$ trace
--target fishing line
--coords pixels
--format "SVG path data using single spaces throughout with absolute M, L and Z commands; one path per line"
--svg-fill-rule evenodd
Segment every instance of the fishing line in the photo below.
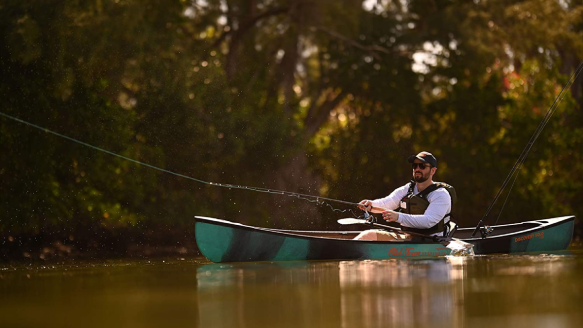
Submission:
M 518 174 L 520 170 L 535 142 L 538 138 L 563 99 L 565 95 L 562 95 L 568 87 L 573 84 L 579 75 L 583 70 L 583 61 L 572 74 L 567 82 L 552 104 L 527 144 L 497 193 L 493 201 L 488 208 L 485 214 L 480 221 L 472 234 L 473 237 L 487 217 L 493 208 L 505 187 L 512 181 L 511 187 L 507 194 L 506 198 L 496 220 L 495 224 L 497 223 L 519 174 Z
M 530 151 L 530 147 L 531 149 L 533 145 L 532 143 L 531 145 L 523 159 L 516 169 L 516 173 L 512 179 L 512 184 L 507 194 L 504 202 L 499 212 L 496 220 L 494 224 L 497 224 L 500 218 L 504 208 L 508 200 L 512 190 L 516 182 L 523 164 L 525 162 L 526 158 L 526 157 Z M 552 111 L 549 117 L 544 124 L 544 125 L 539 132 L 536 138 L 538 138 L 538 137 L 544 128 L 548 123 L 550 120 L 550 116 L 552 116 L 558 107 L 558 103 Z M 560 103 L 564 97 L 564 95 L 559 102 Z M 576 80 L 577 76 L 575 76 Z M 581 71 L 577 74 L 578 75 Z
M 57 136 L 107 154 L 144 166 L 166 173 L 211 186 L 233 189 L 237 189 L 281 195 L 283 195 L 296 198 L 320 205 L 326 205 L 334 211 L 343 213 L 349 211 L 355 216 L 357 215 L 350 209 L 343 210 L 335 208 L 327 202 L 334 202 L 347 205 L 355 206 L 359 203 L 350 202 L 336 199 L 280 190 L 257 187 L 210 182 L 195 178 L 182 174 L 154 166 L 110 151 L 90 144 L 68 136 L 59 133 L 1 112 L 0 115 L 7 118 Z

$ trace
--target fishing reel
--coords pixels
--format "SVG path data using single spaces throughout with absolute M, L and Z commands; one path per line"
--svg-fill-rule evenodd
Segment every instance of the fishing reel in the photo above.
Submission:
M 484 239 L 493 232 L 494 229 L 489 226 L 485 225 L 485 226 L 480 227 L 480 232 L 482 239 Z
M 377 223 L 377 218 L 374 216 L 368 213 L 368 211 L 364 211 L 364 214 L 363 219 L 367 221 L 371 224 L 371 226 L 376 223 Z

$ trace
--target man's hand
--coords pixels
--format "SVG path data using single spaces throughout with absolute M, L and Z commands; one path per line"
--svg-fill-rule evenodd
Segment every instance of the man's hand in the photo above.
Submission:
M 358 204 L 359 209 L 366 211 L 371 211 L 372 209 L 372 201 L 368 200 L 361 200 L 363 201 L 359 202 L 359 206 Z
M 382 212 L 382 216 L 385 221 L 390 222 L 397 222 L 397 221 L 399 217 L 399 213 L 391 210 L 387 210 Z

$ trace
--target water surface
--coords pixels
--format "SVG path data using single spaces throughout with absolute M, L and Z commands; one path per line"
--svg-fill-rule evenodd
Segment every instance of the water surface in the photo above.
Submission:
M 491 327 L 497 325 L 501 327 L 581 327 L 583 323 L 583 250 L 555 254 L 452 257 L 430 260 L 342 261 L 214 264 L 202 259 L 111 260 L 107 261 L 77 261 L 64 263 L 0 264 L 0 327 L 277 327 Z

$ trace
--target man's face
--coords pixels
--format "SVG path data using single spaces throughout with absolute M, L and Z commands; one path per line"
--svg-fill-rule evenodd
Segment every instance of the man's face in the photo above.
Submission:
M 421 183 L 426 181 L 431 177 L 431 173 L 432 169 L 430 165 L 431 164 L 421 162 L 420 160 L 416 159 L 415 160 L 412 165 L 413 167 L 413 178 L 417 183 Z

